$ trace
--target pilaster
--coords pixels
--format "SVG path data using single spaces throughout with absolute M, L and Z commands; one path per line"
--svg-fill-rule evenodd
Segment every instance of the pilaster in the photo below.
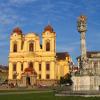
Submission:
M 55 62 L 53 60 L 50 64 L 50 79 L 55 79 Z
M 36 61 L 34 64 L 34 68 L 38 75 L 39 73 L 39 62 Z
M 13 79 L 13 66 L 12 62 L 9 62 L 9 72 L 8 79 L 11 80 Z
M 17 79 L 20 79 L 21 77 L 21 62 L 17 62 Z
M 42 66 L 42 76 L 41 74 L 42 78 L 42 79 L 46 79 L 46 64 L 43 60 L 42 64 L 41 68 Z
M 24 71 L 28 66 L 28 62 L 26 60 L 23 65 L 24 65 L 23 68 Z
M 10 42 L 10 52 L 13 52 L 13 44 L 11 39 Z

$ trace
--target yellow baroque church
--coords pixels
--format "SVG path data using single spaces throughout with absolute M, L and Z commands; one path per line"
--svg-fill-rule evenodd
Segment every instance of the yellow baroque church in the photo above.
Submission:
M 65 76 L 68 72 L 69 74 L 69 63 L 71 59 L 69 54 L 66 52 L 56 52 L 56 34 L 51 26 L 52 25 L 47 25 L 44 29 L 44 30 L 42 34 L 42 43 L 40 43 L 40 39 L 39 35 L 33 32 L 27 34 L 23 34 L 22 30 L 19 28 L 18 27 L 14 29 L 13 30 L 10 37 L 10 45 L 9 60 L 9 73 L 8 78 L 10 83 L 12 83 L 16 84 L 16 81 L 18 85 L 26 86 L 29 85 L 33 86 L 34 85 L 48 85 L 48 86 L 56 84 L 59 80 L 62 75 L 62 77 Z

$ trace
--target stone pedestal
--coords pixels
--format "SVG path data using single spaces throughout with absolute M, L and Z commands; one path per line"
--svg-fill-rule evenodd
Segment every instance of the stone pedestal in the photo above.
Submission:
M 30 78 L 31 86 L 32 86 L 36 85 L 36 77 L 33 75 L 31 75 Z
M 100 76 L 90 76 L 86 75 L 88 76 L 74 76 L 72 77 L 73 83 L 73 91 L 89 91 L 93 90 L 97 91 L 100 90 Z
M 22 77 L 20 86 L 26 87 L 26 76 L 24 74 Z

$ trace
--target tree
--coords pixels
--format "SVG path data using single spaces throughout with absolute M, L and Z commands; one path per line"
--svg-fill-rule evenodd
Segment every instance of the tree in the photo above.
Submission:
M 73 80 L 72 82 L 71 77 L 72 77 L 71 74 L 67 73 L 69 74 L 67 74 L 63 77 L 60 77 L 60 84 L 65 84 L 72 85 L 73 84 Z

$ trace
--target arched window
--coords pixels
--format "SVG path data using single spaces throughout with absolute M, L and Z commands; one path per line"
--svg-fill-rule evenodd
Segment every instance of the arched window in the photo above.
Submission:
M 29 67 L 32 68 L 33 68 L 33 62 L 29 62 Z
M 30 43 L 29 44 L 29 51 L 32 52 L 34 51 L 34 43 L 32 42 Z
M 46 44 L 46 51 L 50 51 L 50 41 L 47 41 Z
M 50 64 L 48 63 L 46 63 L 46 71 L 50 71 Z
M 17 66 L 15 62 L 13 65 L 13 71 L 16 71 L 17 67 L 16 69 Z
M 50 79 L 50 74 L 46 74 L 46 79 Z
M 21 71 L 23 71 L 23 63 L 21 63 Z
M 41 71 L 41 63 L 39 63 L 39 71 Z
M 17 43 L 14 43 L 13 48 L 13 52 L 17 52 Z

